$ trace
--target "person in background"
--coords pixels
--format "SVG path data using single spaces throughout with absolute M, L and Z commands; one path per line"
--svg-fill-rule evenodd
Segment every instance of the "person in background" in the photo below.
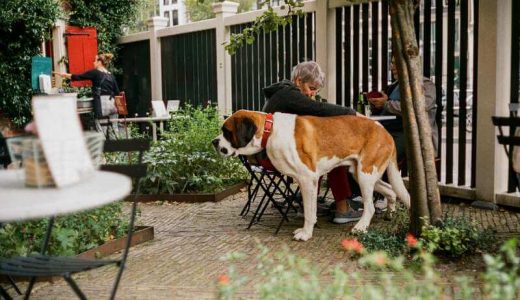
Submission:
M 396 66 L 394 57 L 392 57 L 390 68 L 395 81 L 390 84 L 385 91 L 377 93 L 372 92 L 368 94 L 368 100 L 372 107 L 373 114 L 378 115 L 393 115 L 397 117 L 395 120 L 386 121 L 382 122 L 383 125 L 393 137 L 396 146 L 397 154 L 397 159 L 400 166 L 404 166 L 406 161 L 406 140 L 402 120 L 402 113 L 401 108 L 397 66 Z M 437 109 L 435 84 L 428 78 L 424 78 L 423 85 L 425 100 L 425 105 L 432 131 L 432 140 L 435 152 L 437 154 L 438 144 L 438 129 L 435 118 Z M 385 210 L 387 205 L 386 199 L 378 199 L 375 204 L 376 212 Z
M 324 84 L 325 76 L 318 64 L 313 61 L 307 61 L 298 64 L 292 69 L 291 80 L 284 80 L 265 88 L 264 93 L 267 100 L 263 108 L 264 112 L 271 113 L 280 112 L 301 115 L 324 116 L 353 115 L 360 115 L 350 108 L 318 101 L 314 101 L 320 89 Z M 346 167 L 338 167 L 329 172 L 327 176 L 329 186 L 335 199 L 336 209 L 334 216 L 333 222 L 339 224 L 360 220 L 362 212 L 348 209 L 347 198 L 352 196 L 349 182 L 348 171 Z
M 382 123 L 392 136 L 396 145 L 397 151 L 397 158 L 400 163 L 404 161 L 405 157 L 406 142 L 404 134 L 404 129 L 402 123 L 402 117 L 399 86 L 397 69 L 394 58 L 392 58 L 390 68 L 395 81 L 388 86 L 385 92 L 380 92 L 381 96 L 379 97 L 370 97 L 371 93 L 368 94 L 368 100 L 374 108 L 375 114 L 384 115 L 393 115 L 397 116 L 397 119 L 391 122 L 386 122 Z M 438 130 L 435 118 L 437 110 L 435 84 L 428 78 L 424 78 L 423 85 L 426 111 L 428 115 L 432 131 L 432 140 L 435 151 L 437 151 L 438 145 Z
M 108 71 L 107 68 L 114 56 L 110 53 L 97 54 L 93 62 L 94 68 L 80 74 L 52 72 L 55 74 L 74 81 L 79 80 L 92 80 L 92 91 L 93 95 L 99 92 L 100 97 L 94 97 L 94 101 L 93 106 L 96 119 L 96 130 L 105 132 L 105 136 L 107 131 L 102 129 L 99 120 L 100 119 L 107 116 L 111 119 L 117 119 L 118 117 L 115 104 L 113 108 L 101 107 L 108 102 L 105 100 L 111 100 L 110 102 L 114 103 L 114 97 L 119 94 L 119 88 L 116 80 L 113 74 Z M 115 132 L 118 133 L 117 124 L 113 123 Z

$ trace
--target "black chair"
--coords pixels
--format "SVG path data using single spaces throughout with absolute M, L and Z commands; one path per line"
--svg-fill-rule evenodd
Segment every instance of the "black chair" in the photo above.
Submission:
M 140 183 L 142 179 L 146 174 L 147 167 L 142 162 L 143 152 L 150 148 L 150 141 L 143 139 L 136 139 L 134 140 L 110 140 L 105 142 L 104 152 L 139 152 L 138 163 L 132 164 L 129 158 L 129 164 L 123 165 L 103 165 L 100 169 L 120 173 L 126 175 L 134 179 L 135 188 L 127 238 L 124 250 L 120 259 L 103 260 L 89 259 L 85 259 L 73 257 L 53 257 L 45 255 L 45 249 L 47 249 L 54 218 L 50 218 L 43 245 L 40 255 L 27 257 L 17 257 L 9 259 L 0 259 L 0 274 L 15 277 L 31 277 L 28 287 L 25 294 L 25 299 L 29 298 L 31 292 L 37 277 L 62 276 L 71 287 L 80 299 L 87 299 L 72 277 L 73 274 L 116 263 L 119 267 L 111 294 L 110 299 L 114 299 L 117 291 L 126 262 L 131 242 L 136 212 L 136 201 L 140 191 Z M 0 294 L 6 299 L 12 299 L 5 290 L 0 285 Z
M 3 166 L 3 168 L 7 168 L 7 167 L 11 162 L 7 146 L 6 141 L 3 135 L 0 132 L 0 166 Z
M 520 118 L 516 114 L 516 109 L 512 109 L 516 106 L 510 104 L 511 112 L 512 116 L 508 117 L 501 117 L 493 116 L 492 119 L 494 126 L 498 127 L 499 133 L 497 137 L 499 144 L 503 145 L 505 152 L 508 157 L 509 165 L 510 166 L 509 175 L 508 192 L 514 192 L 520 185 L 512 168 L 513 162 L 513 150 L 515 146 L 520 146 L 520 136 L 515 136 L 517 128 L 520 128 Z M 504 133 L 504 128 L 509 128 L 509 135 Z
M 250 229 L 253 224 L 259 222 L 270 203 L 283 216 L 274 233 L 278 233 L 284 221 L 289 221 L 287 216 L 291 208 L 297 211 L 293 204 L 296 199 L 296 195 L 299 191 L 299 187 L 295 188 L 291 186 L 292 182 L 292 178 L 286 176 L 271 167 L 261 165 L 252 157 L 239 156 L 240 159 L 244 166 L 250 174 L 250 178 L 248 182 L 248 199 L 240 214 L 241 216 L 245 217 L 256 200 L 260 198 L 259 202 L 247 228 Z M 259 194 L 260 190 L 264 193 Z

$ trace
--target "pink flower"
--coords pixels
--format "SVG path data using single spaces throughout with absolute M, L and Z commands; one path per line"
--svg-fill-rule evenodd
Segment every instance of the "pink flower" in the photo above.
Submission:
M 364 247 L 363 246 L 357 239 L 354 239 L 350 240 L 346 239 L 341 242 L 341 243 L 344 248 L 348 251 L 350 252 L 354 252 L 360 254 L 364 251 Z
M 225 274 L 221 274 L 218 278 L 218 283 L 221 285 L 229 285 L 230 281 L 230 280 L 229 276 Z
M 387 258 L 384 254 L 380 253 L 382 254 L 377 254 L 374 259 L 374 262 L 379 266 L 385 266 L 387 263 Z
M 416 247 L 418 242 L 416 238 L 410 233 L 409 232 L 406 236 L 406 240 L 407 244 L 410 248 L 414 248 Z

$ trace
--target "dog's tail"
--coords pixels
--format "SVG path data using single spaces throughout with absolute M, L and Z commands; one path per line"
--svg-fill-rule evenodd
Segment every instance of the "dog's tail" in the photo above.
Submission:
M 405 205 L 408 209 L 410 206 L 410 197 L 408 192 L 405 186 L 397 165 L 395 154 L 388 166 L 387 171 L 389 181 L 393 189 L 397 196 Z

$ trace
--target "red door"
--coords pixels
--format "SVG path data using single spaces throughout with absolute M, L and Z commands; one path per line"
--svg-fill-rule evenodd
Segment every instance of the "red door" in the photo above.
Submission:
M 82 27 L 72 26 L 68 25 L 66 29 L 68 58 L 69 62 L 69 73 L 77 74 L 82 73 L 94 67 L 93 63 L 96 55 L 97 55 L 97 36 L 95 27 Z M 74 87 L 83 87 L 92 85 L 91 81 L 87 80 L 85 81 L 74 81 L 70 84 Z

